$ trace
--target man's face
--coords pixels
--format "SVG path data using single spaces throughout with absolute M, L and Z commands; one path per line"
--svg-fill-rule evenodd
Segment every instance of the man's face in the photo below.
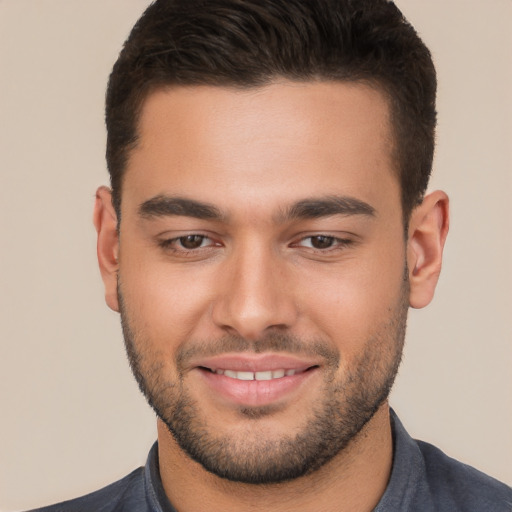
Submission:
M 256 483 L 282 481 L 315 470 L 342 450 L 370 419 L 387 397 L 401 357 L 408 301 L 405 254 L 399 182 L 393 170 L 391 133 L 387 103 L 379 92 L 363 85 L 335 83 L 293 83 L 284 81 L 261 88 L 242 90 L 206 86 L 175 88 L 153 93 L 144 103 L 139 126 L 140 141 L 130 156 L 123 184 L 119 250 L 119 293 L 124 332 L 131 363 L 141 388 L 182 449 L 209 470 L 228 479 Z

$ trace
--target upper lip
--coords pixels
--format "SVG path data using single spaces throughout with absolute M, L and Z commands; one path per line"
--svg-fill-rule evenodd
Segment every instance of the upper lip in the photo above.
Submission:
M 197 359 L 191 366 L 207 368 L 211 370 L 222 369 L 227 369 L 235 371 L 244 371 L 255 372 L 281 370 L 289 370 L 293 369 L 298 370 L 305 370 L 314 366 L 319 366 L 319 361 L 309 358 L 306 359 L 295 356 L 275 353 L 268 354 L 227 354 Z

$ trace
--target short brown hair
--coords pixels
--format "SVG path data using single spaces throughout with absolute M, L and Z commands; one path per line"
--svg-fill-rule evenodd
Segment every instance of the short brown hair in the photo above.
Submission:
M 137 143 L 137 127 L 139 114 L 144 100 L 150 92 L 160 87 L 175 85 L 205 85 L 247 87 L 263 86 L 278 77 L 299 81 L 321 80 L 369 83 L 381 89 L 388 96 L 394 133 L 394 154 L 401 187 L 403 213 L 405 219 L 424 196 L 431 171 L 434 150 L 436 75 L 430 52 L 393 2 L 384 0 L 156 0 L 147 9 L 132 30 L 111 73 L 106 98 L 107 147 L 106 154 L 116 212 L 120 215 L 122 178 L 130 151 Z

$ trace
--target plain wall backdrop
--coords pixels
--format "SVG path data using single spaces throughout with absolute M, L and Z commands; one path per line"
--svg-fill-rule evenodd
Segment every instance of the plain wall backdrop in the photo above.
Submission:
M 148 0 L 0 0 L 0 503 L 0 511 L 23 509 L 78 496 L 118 479 L 143 462 L 156 434 L 154 415 L 136 388 L 126 361 L 118 317 L 106 307 L 95 255 L 95 237 L 91 217 L 95 188 L 108 182 L 104 159 L 103 99 L 108 73 L 130 28 L 148 4 Z M 439 117 L 438 142 L 432 188 L 443 188 L 451 196 L 452 222 L 442 275 L 434 302 L 425 310 L 411 312 L 405 357 L 391 401 L 412 435 L 434 443 L 453 456 L 512 485 L 512 125 L 512 0 L 397 0 L 398 4 L 431 49 L 439 74 Z

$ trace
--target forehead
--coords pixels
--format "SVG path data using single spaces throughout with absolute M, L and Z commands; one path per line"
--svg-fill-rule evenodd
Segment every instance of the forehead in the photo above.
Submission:
M 383 94 L 367 85 L 335 82 L 311 82 L 301 83 L 282 81 L 258 88 L 240 89 L 210 86 L 174 87 L 153 92 L 146 100 L 141 111 L 138 128 L 139 142 L 130 154 L 123 186 L 123 203 L 134 201 L 133 207 L 150 197 L 163 194 L 189 196 L 212 203 L 244 200 L 248 205 L 251 199 L 271 196 L 282 203 L 303 197 L 333 193 L 358 197 L 366 201 L 374 199 L 390 187 L 399 189 L 392 159 L 392 139 L 388 104 Z

